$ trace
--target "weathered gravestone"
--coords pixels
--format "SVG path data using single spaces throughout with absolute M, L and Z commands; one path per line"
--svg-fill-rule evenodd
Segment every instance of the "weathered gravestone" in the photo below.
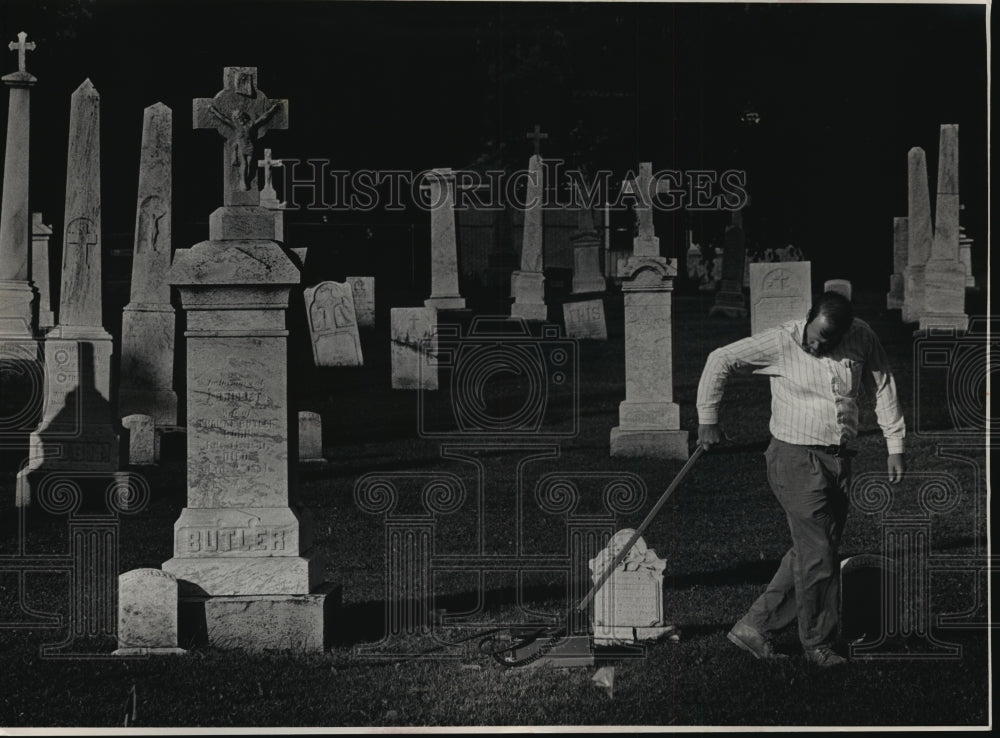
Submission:
M 320 551 L 313 549 L 307 515 L 295 504 L 294 467 L 297 451 L 289 441 L 290 424 L 297 421 L 289 405 L 286 313 L 290 289 L 301 280 L 297 256 L 276 241 L 275 212 L 258 206 L 255 143 L 266 130 L 287 128 L 287 100 L 270 100 L 257 87 L 256 67 L 227 67 L 224 72 L 224 89 L 213 98 L 194 100 L 194 127 L 216 129 L 224 138 L 224 205 L 209 218 L 210 239 L 176 252 L 168 280 L 178 288 L 187 317 L 187 410 L 188 428 L 187 503 L 174 527 L 174 556 L 162 566 L 182 582 L 182 604 L 201 612 L 210 645 L 224 648 L 322 652 L 334 587 L 321 584 L 324 570 Z
M 848 300 L 852 300 L 852 285 L 849 280 L 841 279 L 831 279 L 824 282 L 823 292 L 833 291 L 842 295 Z
M 688 458 L 687 431 L 680 430 L 680 408 L 673 400 L 672 303 L 673 284 L 677 274 L 677 261 L 660 256 L 659 238 L 655 234 L 651 210 L 652 162 L 642 162 L 638 180 L 629 184 L 641 193 L 636 206 L 639 231 L 633 242 L 633 253 L 622 265 L 622 287 L 624 298 L 626 396 L 619 406 L 619 425 L 610 430 L 610 456 L 671 458 L 684 459 Z
M 171 258 L 171 208 L 172 110 L 163 104 L 157 104 L 144 110 L 130 299 L 122 314 L 122 346 L 119 415 L 143 414 L 152 416 L 159 425 L 174 425 L 177 421 L 177 397 L 173 387 L 175 316 L 170 300 L 170 285 L 165 281 Z
M 919 329 L 925 331 L 931 328 L 949 328 L 964 333 L 968 328 L 968 316 L 965 312 L 965 292 L 966 278 L 965 267 L 960 258 L 959 204 L 959 128 L 957 124 L 940 125 L 937 197 L 931 252 L 924 269 L 924 299 L 919 321 Z
M 972 247 L 974 243 L 974 239 L 968 236 L 964 226 L 959 226 L 959 239 L 960 257 L 965 269 L 966 280 L 965 285 L 967 289 L 976 289 L 976 284 L 972 262 Z M 41 288 L 36 281 L 36 285 L 41 293 Z
M 607 325 L 603 300 L 598 299 L 564 303 L 563 310 L 567 337 L 606 340 L 607 336 Z
M 40 335 L 56 324 L 52 308 L 50 283 L 49 250 L 49 241 L 53 232 L 51 227 L 43 223 L 42 213 L 36 212 L 32 214 L 32 280 L 38 292 L 38 331 Z
M 544 188 L 544 169 L 541 156 L 536 153 L 529 160 L 521 252 L 520 269 L 511 274 L 511 291 L 514 302 L 511 307 L 510 316 L 531 320 L 545 320 L 547 316 L 547 309 L 544 298 L 543 198 Z
M 925 287 L 924 282 L 925 266 L 930 254 L 933 235 L 925 151 L 919 147 L 912 147 L 908 153 L 908 209 L 907 222 L 908 250 L 906 267 L 904 273 L 904 301 L 901 311 L 901 318 L 904 323 L 918 322 L 923 311 Z
M 391 385 L 393 389 L 406 389 L 437 390 L 439 385 L 436 359 L 435 334 L 437 317 L 435 308 L 392 308 L 390 312 L 391 346 Z
M 890 288 L 886 298 L 886 308 L 890 310 L 901 309 L 904 301 L 904 275 L 907 262 L 908 236 L 908 221 L 906 217 L 894 217 L 893 222 L 893 272 L 890 276 Z
M 318 413 L 307 411 L 299 411 L 298 416 L 299 461 L 306 463 L 324 462 L 322 443 L 322 422 L 321 417 Z
M 654 550 L 648 548 L 640 536 L 629 552 L 594 597 L 593 631 L 595 645 L 619 644 L 659 638 L 674 630 L 674 626 L 665 624 L 663 610 L 663 576 L 666 560 L 657 557 Z M 598 582 L 617 555 L 636 531 L 624 528 L 613 536 L 606 547 L 589 563 L 593 584 Z
M 128 463 L 132 465 L 153 465 L 158 457 L 156 451 L 155 419 L 148 415 L 132 414 L 122 418 L 122 424 L 128 435 Z
M 179 610 L 178 585 L 176 577 L 159 569 L 141 568 L 122 573 L 118 578 L 118 648 L 113 654 L 120 656 L 143 655 L 185 655 L 185 650 L 178 647 L 178 614 Z
M 755 334 L 793 319 L 805 318 L 811 306 L 811 262 L 778 262 L 776 263 L 752 263 L 750 269 L 751 333 Z
M 584 202 L 584 197 L 577 186 L 576 191 L 576 204 L 579 209 L 577 229 L 570 239 L 573 246 L 574 260 L 574 267 L 571 290 L 572 294 L 602 292 L 606 291 L 606 282 L 600 270 L 600 260 L 601 240 L 594 223 L 593 211 L 589 203 Z
M 356 319 L 359 327 L 371 328 L 375 326 L 375 278 L 371 276 L 349 276 L 344 279 L 351 286 L 354 302 Z
M 743 287 L 747 277 L 747 268 L 746 240 L 742 225 L 742 215 L 739 210 L 732 213 L 732 223 L 725 231 L 720 283 L 715 302 L 710 311 L 710 316 L 721 315 L 728 317 L 742 318 L 746 316 L 746 311 Z
M 35 48 L 35 43 L 26 42 L 26 33 L 20 32 L 17 41 L 9 44 L 10 50 L 17 50 L 19 55 L 19 70 L 1 78 L 9 89 L 9 110 L 3 178 L 2 206 L 0 210 L 0 339 L 9 338 L 30 339 L 33 335 L 32 303 L 36 296 L 31 281 L 29 190 L 29 131 L 30 91 L 38 79 L 26 71 L 25 58 L 26 52 Z
M 305 290 L 304 296 L 314 360 L 316 367 L 363 366 L 363 358 L 355 310 L 352 288 L 350 284 L 327 281 Z
M 456 310 L 465 308 L 465 301 L 459 290 L 457 255 L 458 251 L 454 205 L 455 175 L 451 168 L 433 169 L 427 175 L 426 187 L 429 192 L 429 205 L 431 213 L 431 296 L 425 300 L 425 307 Z
M 29 464 L 17 474 L 17 505 L 30 505 L 33 486 L 49 469 L 98 474 L 117 470 L 118 440 L 112 420 L 111 370 L 112 338 L 102 326 L 102 305 L 100 165 L 99 95 L 88 78 L 72 95 L 71 101 L 60 301 L 58 324 L 46 333 L 45 348 L 46 399 L 42 422 L 29 438 Z
M 887 632 L 886 623 L 889 613 L 890 602 L 887 593 L 887 572 L 897 567 L 894 561 L 882 555 L 872 554 L 859 554 L 843 559 L 840 565 L 840 638 L 849 643 L 876 643 L 884 640 Z

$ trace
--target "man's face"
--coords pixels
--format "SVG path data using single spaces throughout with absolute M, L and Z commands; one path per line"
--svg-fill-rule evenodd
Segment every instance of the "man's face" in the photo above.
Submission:
M 825 315 L 819 314 L 805 326 L 802 344 L 804 349 L 812 356 L 822 356 L 833 350 L 841 340 L 843 334 L 835 329 Z

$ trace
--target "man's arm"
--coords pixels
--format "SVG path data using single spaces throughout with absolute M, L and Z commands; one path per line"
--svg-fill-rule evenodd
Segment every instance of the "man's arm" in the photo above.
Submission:
M 719 425 L 718 410 L 722 400 L 726 381 L 732 374 L 775 364 L 780 356 L 783 328 L 776 327 L 716 349 L 709 354 L 699 382 L 697 394 L 697 408 L 699 419 L 699 444 L 708 448 L 724 439 Z
M 870 331 L 870 343 L 863 381 L 867 383 L 875 396 L 875 409 L 877 421 L 885 437 L 888 455 L 887 465 L 890 483 L 898 483 L 904 472 L 903 456 L 904 452 L 905 420 L 898 399 L 896 386 L 885 351 L 875 333 Z

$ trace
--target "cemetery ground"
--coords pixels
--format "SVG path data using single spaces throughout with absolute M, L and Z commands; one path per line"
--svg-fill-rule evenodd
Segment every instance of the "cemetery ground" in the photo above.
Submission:
M 769 391 L 764 377 L 737 378 L 729 383 L 721 419 L 732 441 L 701 456 L 643 538 L 664 559 L 665 621 L 680 627 L 681 641 L 658 640 L 639 659 L 597 653 L 597 664 L 614 666 L 613 691 L 594 687 L 594 668 L 505 669 L 479 650 L 475 633 L 527 617 L 516 607 L 515 581 L 503 573 L 484 576 L 481 602 L 478 583 L 466 573 L 435 578 L 433 608 L 443 613 L 477 612 L 468 628 L 445 623 L 435 633 L 457 643 L 420 655 L 438 643 L 421 637 L 395 639 L 396 658 L 365 658 L 358 649 L 378 642 L 385 632 L 385 520 L 360 510 L 354 499 L 355 482 L 368 472 L 453 472 L 472 489 L 478 483 L 472 466 L 441 457 L 441 441 L 418 437 L 417 395 L 389 388 L 387 315 L 379 315 L 381 330 L 363 336 L 366 367 L 318 370 L 300 367 L 290 389 L 293 403 L 322 414 L 326 463 L 300 468 L 300 501 L 313 512 L 316 544 L 326 553 L 326 578 L 344 588 L 329 647 L 322 655 L 247 654 L 194 646 L 187 656 L 131 659 L 42 657 L 39 645 L 63 641 L 64 629 L 7 629 L 0 632 L 0 727 L 121 727 L 127 712 L 134 727 L 534 725 L 811 725 L 985 725 L 988 718 L 988 639 L 985 628 L 932 628 L 936 639 L 961 646 L 958 657 L 921 659 L 921 642 L 893 644 L 893 659 L 861 660 L 823 671 L 802 661 L 794 627 L 779 635 L 778 646 L 793 657 L 781 663 L 758 662 L 726 641 L 726 633 L 768 581 L 789 544 L 787 525 L 765 479 L 762 453 L 768 437 Z M 608 296 L 609 341 L 580 341 L 579 433 L 560 442 L 559 455 L 527 463 L 522 493 L 523 529 L 518 533 L 515 472 L 525 450 L 501 445 L 480 457 L 488 500 L 481 522 L 489 550 L 512 550 L 518 534 L 527 553 L 561 552 L 565 547 L 565 519 L 538 508 L 533 486 L 546 472 L 625 472 L 639 476 L 646 486 L 646 500 L 634 513 L 617 517 L 616 527 L 636 527 L 682 465 L 680 461 L 609 458 L 607 441 L 625 391 L 620 297 Z M 875 328 L 887 349 L 907 415 L 907 479 L 894 491 L 893 516 L 917 512 L 918 475 L 952 474 L 963 490 L 959 507 L 932 520 L 931 550 L 934 555 L 980 555 L 985 537 L 985 455 L 975 436 L 950 436 L 949 459 L 937 452 L 943 438 L 914 432 L 914 340 L 897 315 L 880 308 L 885 293 L 857 294 L 858 314 Z M 119 571 L 157 566 L 171 557 L 173 524 L 185 502 L 183 450 L 165 448 L 161 466 L 142 470 L 152 485 L 151 503 L 141 512 L 120 518 Z M 682 427 L 696 433 L 695 390 L 709 350 L 748 334 L 749 320 L 708 319 L 711 296 L 675 298 L 674 351 L 675 400 L 680 404 Z M 931 577 L 931 613 L 967 613 L 969 622 L 986 618 L 981 584 L 975 573 L 951 572 Z M 475 552 L 480 522 L 469 504 L 438 519 L 434 553 Z M 559 618 L 573 604 L 559 575 L 525 574 L 523 607 Z M 885 521 L 852 505 L 841 555 L 881 552 Z M 863 407 L 854 477 L 885 470 L 885 447 L 868 397 Z M 64 552 L 67 522 L 31 507 L 23 522 L 30 551 Z M 38 573 L 26 579 L 24 606 L 65 615 L 66 576 Z M 14 471 L 5 470 L 0 487 L 1 554 L 16 550 L 20 522 L 13 504 Z M 945 382 L 921 387 L 920 401 L 925 420 L 949 404 Z M 16 606 L 17 581 L 6 574 L 0 581 L 4 620 Z M 513 378 L 489 401 L 515 403 L 522 389 Z M 439 410 L 450 400 L 445 391 L 427 395 Z

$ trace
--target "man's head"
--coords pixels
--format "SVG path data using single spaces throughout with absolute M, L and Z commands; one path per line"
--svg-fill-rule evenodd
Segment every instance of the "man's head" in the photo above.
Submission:
M 804 349 L 813 356 L 821 356 L 833 350 L 847 332 L 853 321 L 853 311 L 850 301 L 840 293 L 828 291 L 823 294 L 812 307 L 809 312 L 803 334 L 802 344 Z

